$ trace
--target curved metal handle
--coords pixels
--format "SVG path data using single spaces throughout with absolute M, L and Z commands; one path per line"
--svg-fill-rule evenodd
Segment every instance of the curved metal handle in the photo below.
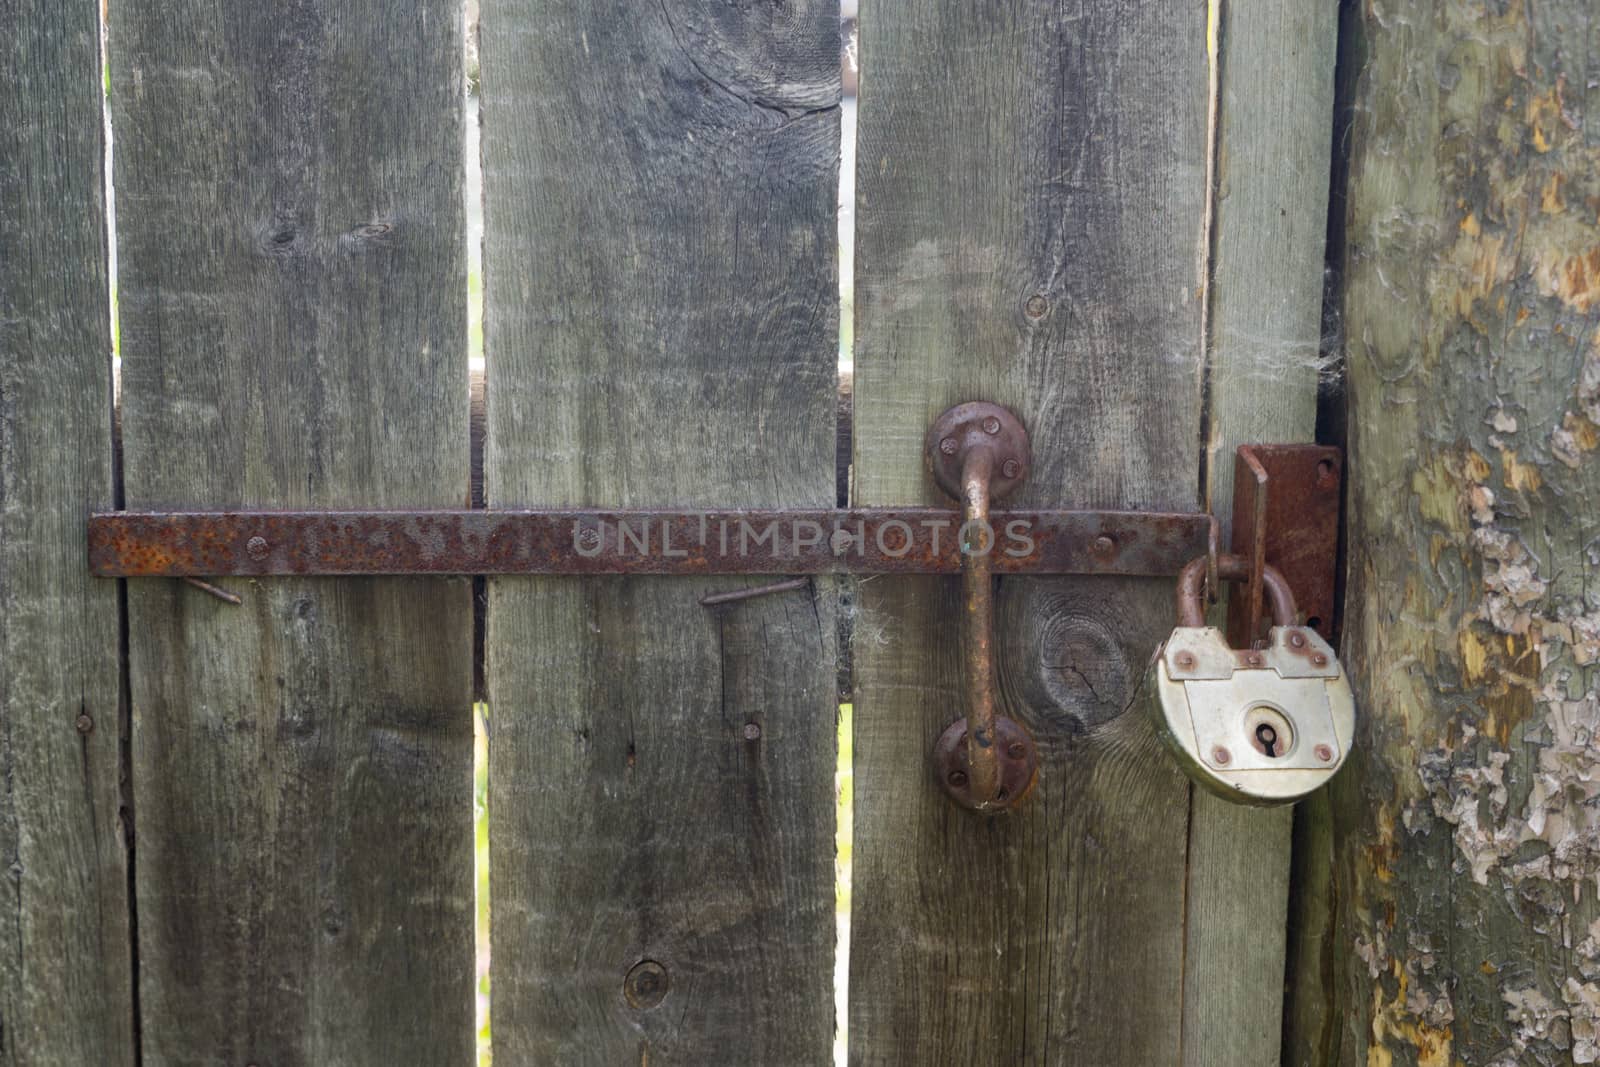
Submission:
M 963 670 L 967 715 L 944 731 L 935 748 L 935 768 L 942 786 L 961 805 L 991 814 L 1014 806 L 1028 793 L 1037 778 L 1037 754 L 1032 738 L 1017 722 L 996 713 L 993 643 L 994 616 L 992 552 L 997 539 L 990 521 L 990 505 L 1024 481 L 1032 458 L 1027 433 L 1011 411 L 993 404 L 975 401 L 953 407 L 938 417 L 929 433 L 927 453 L 933 476 L 943 490 L 962 501 L 964 520 L 959 533 L 963 570 Z

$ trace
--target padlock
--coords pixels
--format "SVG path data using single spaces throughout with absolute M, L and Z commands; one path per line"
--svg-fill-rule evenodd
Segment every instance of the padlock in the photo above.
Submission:
M 1355 711 L 1351 687 L 1331 647 L 1310 627 L 1296 625 L 1293 595 L 1279 571 L 1267 566 L 1262 575 L 1274 622 L 1265 648 L 1234 650 L 1220 629 L 1206 626 L 1199 597 L 1208 559 L 1202 556 L 1188 564 L 1178 578 L 1178 624 L 1153 661 L 1147 685 L 1157 693 L 1152 703 L 1158 730 L 1187 776 L 1213 793 L 1238 804 L 1269 805 L 1292 802 L 1325 785 L 1343 764 L 1352 743 Z M 1218 577 L 1238 582 L 1248 578 L 1248 565 L 1241 556 L 1218 556 Z

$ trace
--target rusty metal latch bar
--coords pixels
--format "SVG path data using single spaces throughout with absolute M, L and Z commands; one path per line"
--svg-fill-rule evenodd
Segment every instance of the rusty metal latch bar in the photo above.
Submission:
M 842 510 L 640 510 L 209 511 L 100 513 L 88 520 L 89 563 L 93 574 L 111 577 L 193 577 L 293 575 L 722 574 L 958 574 L 962 568 L 959 514 L 940 508 L 870 508 Z M 1202 514 L 1061 510 L 996 511 L 991 566 L 996 574 L 1094 574 L 1174 576 L 1187 560 L 1205 551 L 1209 518 Z

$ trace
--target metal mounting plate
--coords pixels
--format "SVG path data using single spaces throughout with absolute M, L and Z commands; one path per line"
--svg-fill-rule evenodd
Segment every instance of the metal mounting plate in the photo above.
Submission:
M 1336 447 L 1301 444 L 1255 444 L 1238 447 L 1236 454 L 1231 551 L 1251 561 L 1253 574 L 1260 575 L 1263 563 L 1276 567 L 1289 583 L 1308 625 L 1331 643 L 1335 638 L 1334 605 L 1342 478 L 1342 452 Z M 1246 647 L 1262 635 L 1260 586 L 1252 585 L 1229 600 L 1228 633 L 1238 647 Z
M 950 497 L 963 498 L 962 469 L 964 458 L 973 447 L 989 447 L 995 457 L 988 491 L 992 500 L 1001 500 L 1026 480 L 1032 463 L 1031 443 L 1025 429 L 1013 413 L 1000 405 L 979 401 L 957 405 L 942 413 L 931 426 L 926 438 L 925 455 L 936 484 Z

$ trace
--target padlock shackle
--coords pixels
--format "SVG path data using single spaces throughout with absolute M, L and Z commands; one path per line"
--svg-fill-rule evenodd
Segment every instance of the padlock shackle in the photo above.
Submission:
M 1206 626 L 1201 596 L 1208 566 L 1208 556 L 1201 556 L 1187 563 L 1179 575 L 1176 590 L 1178 625 L 1182 627 L 1201 627 Z M 1293 594 L 1283 575 L 1274 567 L 1264 565 L 1262 578 L 1266 596 L 1271 606 L 1275 626 L 1295 626 L 1297 611 Z M 1246 582 L 1249 577 L 1249 563 L 1242 555 L 1222 554 L 1217 557 L 1217 574 L 1223 581 Z

